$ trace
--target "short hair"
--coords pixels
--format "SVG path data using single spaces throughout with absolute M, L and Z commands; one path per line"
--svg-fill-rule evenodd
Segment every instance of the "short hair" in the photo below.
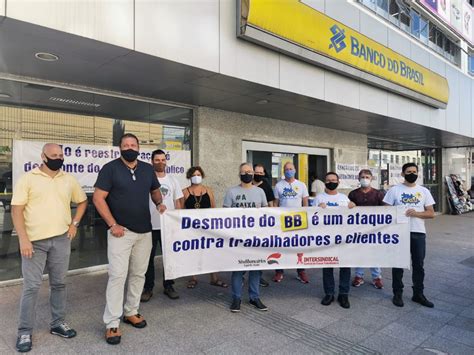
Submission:
M 251 164 L 247 162 L 244 162 L 240 164 L 239 167 L 239 173 L 241 169 L 243 166 L 248 166 L 252 168 L 252 165 Z
M 332 171 L 328 172 L 325 174 L 325 178 L 330 175 L 335 175 L 339 181 L 339 175 L 335 172 L 330 172 Z
M 264 177 L 268 177 L 268 174 L 266 169 L 264 165 L 260 163 L 256 163 L 258 164 L 254 164 L 253 168 L 255 172 L 255 170 L 258 166 L 259 167 L 263 168 L 264 173 Z
M 367 174 L 368 175 L 373 176 L 373 175 L 370 169 L 364 169 L 360 170 L 360 171 L 358 175 L 359 177 L 363 174 Z
M 199 171 L 203 179 L 205 176 L 205 174 L 203 170 L 200 166 L 193 166 L 187 170 L 186 175 L 187 179 L 191 179 L 191 178 L 196 171 Z
M 151 157 L 151 161 L 153 161 L 154 157 L 157 155 L 166 155 L 165 151 L 164 151 L 160 149 L 156 149 L 158 150 L 154 150 L 152 153 Z
M 285 169 L 288 164 L 292 164 L 294 167 L 294 163 L 292 161 L 288 161 L 284 164 L 283 169 Z
M 138 145 L 139 145 L 139 141 L 136 135 L 135 135 L 131 133 L 126 133 L 122 135 L 120 139 L 120 145 L 119 143 L 120 147 L 124 139 L 128 138 L 132 138 L 136 140 L 137 144 Z
M 404 173 L 407 169 L 411 167 L 415 167 L 418 173 L 419 169 L 418 171 L 418 165 L 416 163 L 410 162 L 405 164 L 402 167 L 402 172 Z

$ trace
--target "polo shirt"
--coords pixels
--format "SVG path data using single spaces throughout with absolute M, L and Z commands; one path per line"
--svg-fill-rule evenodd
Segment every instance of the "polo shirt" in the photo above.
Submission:
M 25 206 L 24 213 L 25 226 L 28 237 L 30 241 L 37 241 L 57 236 L 66 233 L 72 221 L 70 204 L 71 202 L 78 203 L 85 201 L 87 197 L 76 179 L 71 175 L 61 170 L 52 178 L 37 167 L 21 177 L 16 184 L 14 188 L 11 204 L 16 205 Z
M 161 187 L 153 168 L 150 164 L 138 160 L 133 175 L 131 171 L 120 158 L 118 158 L 104 165 L 100 171 L 96 182 L 95 187 L 107 192 L 106 202 L 117 224 L 118 224 L 136 233 L 146 233 L 152 230 L 151 218 L 149 206 L 150 193 Z
M 383 191 L 372 188 L 367 192 L 363 192 L 362 188 L 358 188 L 358 189 L 351 191 L 348 196 L 350 200 L 356 204 L 356 206 L 383 206 L 384 193 Z

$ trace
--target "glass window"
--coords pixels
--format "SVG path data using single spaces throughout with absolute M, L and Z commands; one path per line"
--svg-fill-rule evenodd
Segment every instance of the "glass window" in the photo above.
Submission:
M 470 54 L 472 55 L 469 55 L 468 64 L 468 72 L 472 75 L 474 75 L 474 54 Z
M 397 25 L 399 25 L 400 9 L 400 8 L 395 0 L 390 0 L 389 7 L 389 18 L 391 22 Z
M 377 0 L 377 5 L 376 12 L 382 16 L 386 18 L 388 18 L 388 0 Z
M 375 11 L 376 7 L 376 0 L 360 0 L 361 3 L 372 10 Z
M 415 10 L 410 10 L 411 24 L 411 29 L 410 33 L 416 37 L 419 37 L 420 33 L 420 18 L 419 14 L 414 11 Z
M 428 28 L 429 30 L 428 21 L 420 17 L 420 24 L 419 37 L 422 42 L 426 44 L 428 44 Z
M 397 155 L 396 154 L 395 159 L 396 164 L 399 164 L 400 158 L 399 160 L 399 155 Z

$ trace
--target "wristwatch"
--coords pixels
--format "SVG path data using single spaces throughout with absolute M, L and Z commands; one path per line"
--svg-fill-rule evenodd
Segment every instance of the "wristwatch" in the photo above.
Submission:
M 77 228 L 80 224 L 80 222 L 78 221 L 74 221 L 73 220 L 72 225 Z

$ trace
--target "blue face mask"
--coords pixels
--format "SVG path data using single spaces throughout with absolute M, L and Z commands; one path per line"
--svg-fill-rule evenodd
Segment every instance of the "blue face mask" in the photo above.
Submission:
M 296 173 L 296 171 L 292 169 L 293 170 L 287 170 L 284 172 L 285 178 L 290 179 L 294 177 Z

